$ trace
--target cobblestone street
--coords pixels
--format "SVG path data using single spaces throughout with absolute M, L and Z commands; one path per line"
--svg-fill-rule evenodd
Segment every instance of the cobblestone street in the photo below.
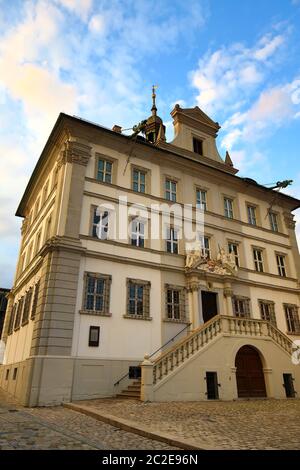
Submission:
M 123 431 L 73 411 L 61 407 L 29 409 L 18 406 L 13 400 L 0 390 L 0 450 L 31 449 L 39 449 L 98 450 L 127 449 L 166 450 L 171 448 L 160 442 L 150 440 L 128 432 Z
M 146 403 L 130 400 L 103 399 L 101 400 L 82 401 L 77 403 L 101 412 L 129 420 L 134 423 L 142 424 L 150 430 L 164 432 L 180 439 L 192 440 L 200 446 L 207 446 L 219 449 L 300 449 L 300 400 L 261 400 L 222 402 L 214 402 Z

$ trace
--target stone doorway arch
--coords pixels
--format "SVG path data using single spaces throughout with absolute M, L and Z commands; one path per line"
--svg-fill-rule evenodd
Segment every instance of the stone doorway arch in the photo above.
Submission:
M 243 398 L 266 397 L 267 395 L 262 361 L 259 353 L 257 349 L 249 345 L 244 345 L 238 351 L 235 360 L 236 374 L 238 397 Z

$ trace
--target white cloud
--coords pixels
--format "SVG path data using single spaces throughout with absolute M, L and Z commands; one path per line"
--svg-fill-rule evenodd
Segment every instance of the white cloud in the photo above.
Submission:
M 92 18 L 90 20 L 88 25 L 89 29 L 92 33 L 99 34 L 103 34 L 105 30 L 105 22 L 103 16 L 99 14 L 92 16 Z
M 93 2 L 93 0 L 55 0 L 56 2 L 76 15 L 84 21 L 86 21 L 90 12 L 92 8 Z
M 284 37 L 281 35 L 276 36 L 272 38 L 271 39 L 270 35 L 265 35 L 259 43 L 263 46 L 259 48 L 254 52 L 254 58 L 260 61 L 263 61 L 267 59 L 274 54 L 274 53 L 284 42 Z
M 271 65 L 270 61 L 280 47 L 284 42 L 284 37 L 282 34 L 272 35 L 269 34 L 260 39 L 251 49 L 242 44 L 234 44 L 228 47 L 223 47 L 211 53 L 206 54 L 199 62 L 197 69 L 190 73 L 191 84 L 197 89 L 198 93 L 196 100 L 199 106 L 203 108 L 206 112 L 214 114 L 225 107 L 232 110 L 237 101 L 244 101 L 247 96 L 263 82 L 266 73 Z

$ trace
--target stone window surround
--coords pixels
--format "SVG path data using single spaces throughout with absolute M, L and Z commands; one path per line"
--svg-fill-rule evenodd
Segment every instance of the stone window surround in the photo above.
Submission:
M 266 249 L 263 247 L 255 245 L 251 245 L 252 254 L 253 262 L 253 267 L 255 272 L 259 273 L 263 272 L 264 273 L 268 273 L 268 266 L 266 256 Z M 254 250 L 257 250 L 261 252 L 262 254 L 262 259 L 263 271 L 260 271 L 256 270 L 255 263 Z
M 257 203 L 249 201 L 245 201 L 246 211 L 246 222 L 253 227 L 260 227 L 261 225 L 260 211 L 259 206 Z M 250 223 L 249 221 L 248 212 L 248 207 L 253 207 L 255 210 L 255 215 L 256 223 L 255 225 Z
M 197 192 L 200 191 L 201 191 L 206 193 L 206 208 L 203 210 L 209 210 L 210 204 L 209 188 L 206 187 L 201 185 L 195 184 L 194 184 L 195 202 L 196 206 L 197 204 Z
M 181 199 L 181 197 L 180 178 L 179 178 L 168 173 L 165 173 L 161 175 L 162 181 L 162 186 L 163 190 L 162 195 L 162 199 L 168 203 L 171 204 L 178 203 Z M 167 180 L 171 181 L 175 183 L 176 183 L 176 201 L 173 201 L 166 198 L 166 182 Z
M 280 212 L 275 210 L 268 210 L 268 218 L 271 231 L 275 233 L 280 233 L 282 232 L 281 223 Z M 273 230 L 270 219 L 270 214 L 274 214 L 276 217 L 277 225 L 277 229 L 279 230 L 275 231 Z
M 299 335 L 300 333 L 300 329 L 299 310 L 299 306 L 295 304 L 287 303 L 283 303 L 285 318 L 287 325 L 287 334 L 290 335 Z M 296 317 L 296 322 L 298 325 L 298 329 L 295 330 L 297 331 L 293 331 L 289 330 L 288 325 L 286 311 L 286 307 L 294 309 L 293 310 L 295 314 L 296 312 L 295 319 Z
M 151 282 L 143 280 L 130 278 L 126 278 L 126 313 L 122 317 L 127 319 L 148 320 L 152 320 L 152 317 L 150 317 L 150 296 Z M 134 315 L 129 313 L 129 290 L 130 284 L 143 285 L 143 315 Z
M 131 166 L 131 184 L 130 188 L 135 192 L 136 192 L 141 195 L 146 194 L 144 195 L 151 194 L 151 169 L 132 163 Z M 136 170 L 145 173 L 145 192 L 143 193 L 138 191 L 134 191 L 133 186 L 133 176 L 134 170 Z
M 233 315 L 238 318 L 251 318 L 250 300 L 252 300 L 249 297 L 240 295 L 233 295 L 232 297 L 232 301 Z M 244 306 L 245 310 L 245 314 L 246 315 L 242 316 L 236 313 L 239 313 L 235 311 L 235 300 L 245 302 Z
M 165 296 L 165 315 L 163 320 L 164 322 L 177 323 L 189 323 L 187 316 L 186 305 L 186 289 L 184 286 L 180 286 L 166 283 L 164 286 Z M 167 291 L 169 290 L 174 290 L 179 291 L 179 319 L 171 318 L 168 317 L 168 312 Z
M 92 272 L 88 271 L 85 271 L 84 274 L 83 292 L 82 301 L 82 308 L 79 312 L 80 314 L 100 316 L 109 317 L 113 315 L 110 312 L 110 300 L 111 288 L 112 276 L 107 274 L 97 273 Z M 87 290 L 87 286 L 88 276 L 97 278 L 98 279 L 102 279 L 105 281 L 104 288 L 104 295 L 103 293 L 104 302 L 103 311 L 97 310 L 88 310 L 86 307 Z
M 117 179 L 117 175 L 118 159 L 102 153 L 96 151 L 95 154 L 95 161 L 94 176 L 97 181 L 101 181 L 101 183 L 109 185 L 111 184 L 115 184 Z M 112 164 L 111 181 L 112 182 L 107 182 L 99 180 L 98 179 L 98 161 L 100 160 L 104 160 L 109 162 Z
M 289 271 L 288 254 L 283 252 L 276 251 L 274 252 L 275 256 L 277 270 L 277 274 L 280 276 L 285 278 L 288 277 Z M 277 260 L 277 256 L 280 256 L 284 258 L 284 262 L 285 276 L 280 275 L 279 272 L 279 266 Z
M 261 304 L 270 305 L 268 306 L 272 308 L 271 309 L 270 315 L 271 319 L 270 321 L 273 325 L 277 326 L 277 323 L 275 309 L 275 302 L 271 300 L 263 299 L 257 299 L 259 307 L 259 311 L 262 319 L 265 320 L 262 318 L 261 309 Z

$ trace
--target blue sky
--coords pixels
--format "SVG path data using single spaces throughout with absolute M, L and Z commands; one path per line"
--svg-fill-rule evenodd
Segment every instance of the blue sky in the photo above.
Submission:
M 114 123 L 128 128 L 149 115 L 151 104 L 151 84 L 158 84 L 158 112 L 167 126 L 167 138 L 172 140 L 172 125 L 170 112 L 176 102 L 187 107 L 199 106 L 223 126 L 218 139 L 218 148 L 224 157 L 227 148 L 241 176 L 250 176 L 264 185 L 284 179 L 294 179 L 294 184 L 287 192 L 300 198 L 299 128 L 300 121 L 300 0 L 171 0 L 149 1 L 55 0 L 0 0 L 0 144 L 2 163 L 0 194 L 0 287 L 11 287 L 20 240 L 21 220 L 13 216 L 41 150 L 60 110 L 111 127 Z

